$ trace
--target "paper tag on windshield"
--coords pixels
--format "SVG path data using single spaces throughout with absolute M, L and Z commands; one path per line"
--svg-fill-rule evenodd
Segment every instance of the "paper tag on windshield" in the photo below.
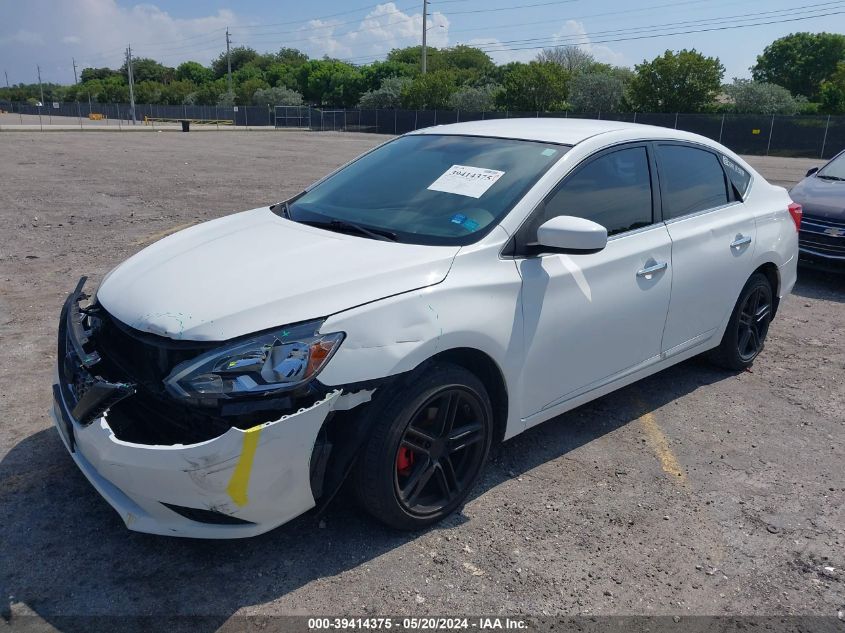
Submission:
M 496 170 L 460 165 L 453 165 L 430 185 L 426 189 L 460 195 L 479 199 L 505 172 Z

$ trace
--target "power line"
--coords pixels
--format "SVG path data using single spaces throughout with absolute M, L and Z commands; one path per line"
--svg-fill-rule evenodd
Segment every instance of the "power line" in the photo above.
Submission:
M 801 21 L 815 18 L 841 14 L 845 11 L 832 11 L 834 12 L 818 13 L 801 17 L 765 21 L 752 24 L 719 26 L 712 26 L 707 28 L 684 30 L 667 33 L 653 33 L 642 35 L 600 39 L 593 39 L 597 34 L 601 36 L 601 32 L 588 33 L 552 38 L 547 37 L 529 38 L 512 42 L 514 43 L 533 43 L 546 42 L 540 45 L 515 47 L 502 46 L 505 42 L 493 44 L 480 45 L 477 47 L 485 52 L 498 52 L 542 49 L 548 47 L 550 43 L 567 38 L 580 38 L 581 41 L 570 41 L 564 45 L 571 46 L 586 44 L 611 43 L 644 39 L 650 39 L 696 33 L 728 30 Z M 652 31 L 664 28 L 673 28 L 670 26 L 653 25 L 648 27 L 637 27 L 641 30 L 646 29 Z M 347 60 L 361 60 L 376 59 L 378 55 L 363 56 L 347 58 Z M 782 9 L 780 12 L 793 11 L 802 7 Z M 732 19 L 728 17 L 712 18 L 711 20 L 721 20 Z M 823 4 L 840 4 L 840 1 L 835 3 L 820 3 Z
M 554 0 L 546 2 L 529 4 L 508 6 L 508 7 L 478 9 L 462 11 L 454 11 L 450 12 L 450 15 L 485 13 L 508 11 L 526 8 L 532 8 L 549 6 L 561 4 L 565 4 L 580 1 L 578 0 Z
M 702 6 L 701 0 L 686 0 L 681 2 L 672 2 L 664 4 L 653 5 L 631 9 L 581 15 L 575 16 L 565 16 L 569 20 L 580 20 L 597 17 L 618 16 L 645 12 L 647 16 L 649 10 L 682 7 L 692 4 Z M 460 29 L 450 29 L 450 33 L 460 33 L 476 31 L 490 31 L 503 28 L 510 29 L 523 26 L 529 26 L 541 24 L 549 24 L 549 19 L 534 21 L 502 24 L 490 26 L 475 27 Z M 723 5 L 727 4 L 731 5 L 735 4 L 735 0 L 730 0 L 718 4 Z M 625 17 L 621 19 L 629 19 Z
M 382 30 L 387 27 L 396 25 L 415 17 L 413 16 L 404 16 L 396 21 L 347 31 L 337 34 L 337 38 L 365 32 Z M 646 7 L 631 11 L 641 11 L 646 9 L 689 4 L 700 4 L 702 0 L 688 0 L 684 2 L 672 3 L 668 5 L 656 5 L 656 7 Z M 548 20 L 543 21 L 518 23 L 507 25 L 507 28 L 541 23 L 547 24 Z M 285 44 L 293 44 L 312 41 L 311 37 L 290 40 L 286 39 Z M 396 37 L 391 35 L 385 38 L 375 39 L 368 39 L 369 43 L 384 41 L 395 41 Z M 580 19 L 584 17 L 591 17 L 607 15 L 614 15 L 620 12 L 608 12 L 601 14 L 594 14 L 590 16 L 576 16 L 570 19 Z M 255 44 L 276 41 L 275 37 L 273 40 L 251 39 L 250 43 Z M 475 30 L 483 30 L 484 26 L 479 28 L 459 30 L 450 30 L 450 33 L 456 33 Z M 348 58 L 346 59 L 361 59 L 375 57 L 371 54 Z M 333 28 L 338 25 L 327 25 L 308 30 L 313 30 Z M 293 30 L 281 33 L 301 33 L 307 30 Z M 471 1 L 469 0 L 453 0 L 457 1 Z M 399 10 L 392 13 L 401 13 Z
M 830 5 L 834 5 L 839 9 L 843 4 L 842 0 L 834 2 L 821 3 L 771 11 L 750 13 L 712 18 L 708 18 L 655 25 L 591 32 L 588 36 L 629 35 L 644 31 L 662 30 L 690 26 L 709 26 L 708 23 L 721 22 L 727 20 L 750 21 L 785 13 L 792 15 L 803 13 L 813 13 L 831 9 Z M 582 37 L 579 33 L 567 36 L 554 36 L 543 38 L 531 38 L 499 41 L 500 44 L 509 44 L 535 42 L 546 40 L 552 43 L 560 40 Z M 825 4 L 825 8 L 808 8 L 811 7 L 818 7 Z M 806 17 L 816 17 L 814 14 Z
M 821 17 L 844 14 L 845 10 L 832 12 L 803 17 L 768 21 L 761 22 L 753 24 L 713 27 L 709 28 L 680 31 L 670 33 L 658 34 L 644 35 L 633 37 L 627 37 L 593 40 L 589 38 L 589 34 L 584 35 L 585 41 L 577 43 L 567 44 L 571 47 L 580 44 L 587 44 L 608 43 L 665 37 L 697 33 L 731 30 L 776 24 L 788 23 L 806 20 Z M 480 48 L 486 52 L 533 50 L 544 48 L 548 46 L 548 44 L 537 46 L 493 48 L 491 49 Z M 537 38 L 537 41 L 546 38 Z

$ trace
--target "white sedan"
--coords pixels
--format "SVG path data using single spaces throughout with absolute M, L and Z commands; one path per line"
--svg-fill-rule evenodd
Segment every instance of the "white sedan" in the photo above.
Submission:
M 90 298 L 80 282 L 65 304 L 60 324 L 54 418 L 63 440 L 80 469 L 134 531 L 214 539 L 262 534 L 328 500 L 350 477 L 364 507 L 382 522 L 403 529 L 421 528 L 460 508 L 478 478 L 492 444 L 704 351 L 731 371 L 748 367 L 762 349 L 770 323 L 795 281 L 801 208 L 732 152 L 707 138 L 671 129 L 601 121 L 513 118 L 440 126 L 404 135 L 370 151 L 287 201 L 208 222 L 163 239 L 113 269 Z

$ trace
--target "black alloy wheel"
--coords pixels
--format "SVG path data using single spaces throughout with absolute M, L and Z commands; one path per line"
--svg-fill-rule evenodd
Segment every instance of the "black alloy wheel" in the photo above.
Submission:
M 361 505 L 373 516 L 391 527 L 408 530 L 420 529 L 439 521 L 462 506 L 479 477 L 492 444 L 494 422 L 492 405 L 484 383 L 466 368 L 440 361 L 411 373 L 400 382 L 377 393 L 365 414 L 373 420 L 371 431 L 357 458 L 352 480 Z
M 477 395 L 464 387 L 448 387 L 430 396 L 414 413 L 400 441 L 397 453 L 394 485 L 398 502 L 409 514 L 424 517 L 440 512 L 465 493 L 468 483 L 472 481 L 486 453 L 486 423 L 483 404 Z
M 738 325 L 737 350 L 741 359 L 747 362 L 752 360 L 761 352 L 766 337 L 771 319 L 772 306 L 771 291 L 767 286 L 757 286 L 746 298 L 740 309 Z
M 774 312 L 774 293 L 772 285 L 766 275 L 758 272 L 752 275 L 743 288 L 735 305 L 719 346 L 708 352 L 709 359 L 721 367 L 732 370 L 740 370 L 749 368 L 763 349 Z

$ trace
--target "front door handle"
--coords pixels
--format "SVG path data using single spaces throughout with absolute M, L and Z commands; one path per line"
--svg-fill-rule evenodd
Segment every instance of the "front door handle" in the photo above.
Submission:
M 656 273 L 666 269 L 668 266 L 668 262 L 658 262 L 642 268 L 635 274 L 639 277 L 649 279 Z
M 729 245 L 733 248 L 738 250 L 743 246 L 750 244 L 752 242 L 752 238 L 749 236 L 742 236 L 741 234 Z

